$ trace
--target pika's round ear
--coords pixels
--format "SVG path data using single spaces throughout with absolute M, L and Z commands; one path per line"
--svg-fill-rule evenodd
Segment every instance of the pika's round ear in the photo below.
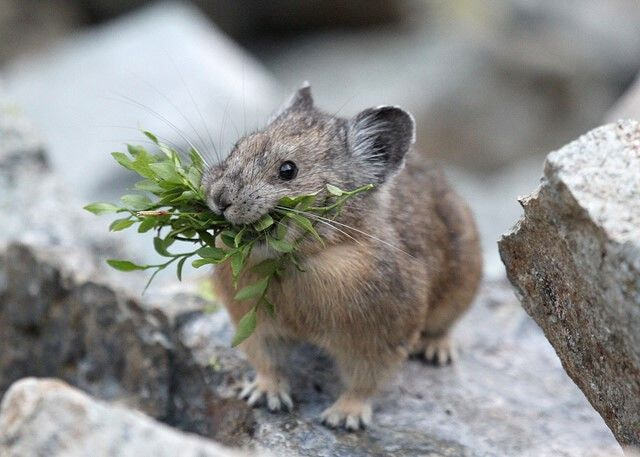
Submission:
M 413 118 L 409 113 L 398 107 L 392 106 L 382 106 L 375 108 L 369 108 L 359 113 L 349 121 L 349 142 L 352 155 L 365 167 L 369 167 L 379 183 L 383 182 L 401 168 L 404 162 L 404 158 L 411 146 L 415 141 L 415 123 Z
M 287 112 L 309 110 L 313 108 L 313 99 L 311 93 L 311 87 L 308 81 L 305 81 L 297 91 L 291 95 L 285 103 L 273 114 L 269 120 L 271 122 Z

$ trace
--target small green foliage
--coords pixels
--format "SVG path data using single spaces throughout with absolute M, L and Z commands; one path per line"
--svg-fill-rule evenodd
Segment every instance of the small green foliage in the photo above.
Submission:
M 96 202 L 98 203 L 93 203 L 85 206 L 84 209 L 96 215 L 100 215 L 113 212 L 116 212 L 119 208 L 118 206 L 108 203 L 104 203 Z
M 328 183 L 326 187 L 324 206 L 316 206 L 320 192 L 314 194 L 283 197 L 273 210 L 252 224 L 236 226 L 209 209 L 200 182 L 206 164 L 199 152 L 192 148 L 186 158 L 174 149 L 160 142 L 156 136 L 143 130 L 144 135 L 155 144 L 159 152 L 153 155 L 142 146 L 127 145 L 127 152 L 115 152 L 111 154 L 120 165 L 144 178 L 135 184 L 136 193 L 121 196 L 121 206 L 102 202 L 85 205 L 85 209 L 94 214 L 123 213 L 121 217 L 113 221 L 109 227 L 111 231 L 120 231 L 136 225 L 139 234 L 155 230 L 154 249 L 165 261 L 151 265 L 138 265 L 130 261 L 111 259 L 106 262 L 118 271 L 152 270 L 147 287 L 158 272 L 175 263 L 177 277 L 181 281 L 184 264 L 193 257 L 192 265 L 197 268 L 207 265 L 230 262 L 234 286 L 247 269 L 260 278 L 257 282 L 242 287 L 235 295 L 236 300 L 253 302 L 253 306 L 239 321 L 232 345 L 236 346 L 250 336 L 256 327 L 260 308 L 273 318 L 276 314 L 277 303 L 272 303 L 267 296 L 270 284 L 284 274 L 289 265 L 303 272 L 296 253 L 302 240 L 310 237 L 323 242 L 314 225 L 323 218 L 335 218 L 348 199 L 373 187 L 368 185 L 348 192 Z M 247 264 L 253 248 L 258 243 L 264 243 L 275 251 L 276 255 L 248 268 Z M 176 252 L 170 248 L 176 240 L 193 243 L 194 249 L 187 252 Z M 298 231 L 290 231 L 290 227 L 297 227 Z
M 257 305 L 250 309 L 240 320 L 237 325 L 236 332 L 232 340 L 231 346 L 234 347 L 238 345 L 251 335 L 255 329 L 257 324 Z

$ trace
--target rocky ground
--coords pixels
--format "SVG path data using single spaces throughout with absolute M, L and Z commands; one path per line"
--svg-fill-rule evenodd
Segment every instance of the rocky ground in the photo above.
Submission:
M 486 282 L 472 310 L 455 330 L 462 349 L 461 360 L 455 365 L 437 369 L 412 359 L 377 398 L 375 424 L 364 432 L 353 434 L 325 429 L 316 417 L 336 396 L 340 387 L 330 361 L 311 347 L 300 347 L 292 355 L 293 393 L 297 406 L 292 414 L 274 414 L 248 407 L 235 397 L 239 385 L 252 373 L 240 353 L 228 347 L 232 328 L 224 311 L 217 311 L 188 285 L 168 284 L 147 296 L 139 297 L 141 277 L 105 272 L 100 261 L 118 249 L 135 253 L 136 245 L 120 246 L 105 242 L 101 224 L 82 214 L 79 202 L 61 187 L 44 187 L 59 180 L 46 168 L 46 152 L 18 113 L 4 112 L 0 138 L 7 139 L 0 151 L 0 172 L 4 185 L 1 220 L 20 216 L 27 231 L 2 230 L 0 261 L 0 333 L 4 341 L 0 357 L 0 390 L 3 394 L 18 379 L 30 376 L 59 378 L 109 403 L 133 408 L 182 431 L 192 432 L 227 445 L 282 455 L 363 456 L 367 455 L 502 456 L 602 456 L 623 455 L 612 434 L 569 377 L 540 329 L 524 312 L 505 281 Z M 16 417 L 32 416 L 0 431 L 0 451 L 15 456 L 26 442 L 37 446 L 38 417 L 58 417 L 49 424 L 58 440 L 75 439 L 67 432 L 87 422 L 75 404 L 84 404 L 91 417 L 105 416 L 95 427 L 113 438 L 131 416 L 130 412 L 102 413 L 109 407 L 74 392 L 59 394 L 74 400 L 59 403 L 50 399 L 52 384 L 24 382 L 3 402 L 0 423 L 16 423 Z M 136 416 L 160 440 L 184 440 L 184 447 L 195 445 L 193 440 Z M 49 196 L 47 205 L 31 202 L 12 192 Z M 48 455 L 65 455 L 63 442 Z M 41 412 L 39 408 L 54 408 L 53 412 Z M 27 398 L 43 398 L 34 403 Z

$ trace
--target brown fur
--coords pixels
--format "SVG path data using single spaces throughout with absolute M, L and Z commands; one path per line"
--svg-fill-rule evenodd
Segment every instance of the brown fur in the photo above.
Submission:
M 393 150 L 385 157 L 385 174 L 378 170 L 354 170 L 347 166 L 340 170 L 325 158 L 337 147 L 350 150 L 337 153 L 337 161 L 345 161 L 341 154 L 355 157 L 357 123 L 328 116 L 312 108 L 312 101 L 300 93 L 266 130 L 241 141 L 221 169 L 213 171 L 206 187 L 218 192 L 222 181 L 225 190 L 234 186 L 223 178 L 233 171 L 233 162 L 254 161 L 265 149 L 287 151 L 283 153 L 266 152 L 259 173 L 285 159 L 309 164 L 308 176 L 300 166 L 301 189 L 292 188 L 293 182 L 271 192 L 278 198 L 286 194 L 321 190 L 327 182 L 347 188 L 377 180 L 377 189 L 348 203 L 338 219 L 337 229 L 319 223 L 317 228 L 326 241 L 325 247 L 309 238 L 302 246 L 301 272 L 292 267 L 269 288 L 269 298 L 277 307 L 275 319 L 260 310 L 256 331 L 241 346 L 257 373 L 257 381 L 243 392 L 254 404 L 265 394 L 270 409 L 278 409 L 282 403 L 288 404 L 288 385 L 280 368 L 286 361 L 286 348 L 290 341 L 307 341 L 322 347 L 335 358 L 347 389 L 334 405 L 322 414 L 327 425 L 356 429 L 367 424 L 371 416 L 369 400 L 409 354 L 420 353 L 443 364 L 453 358 L 448 334 L 452 325 L 469 306 L 475 294 L 481 275 L 481 256 L 476 228 L 468 207 L 449 186 L 440 171 L 422 157 L 408 151 L 412 139 L 413 122 L 395 112 L 383 114 L 395 131 L 400 130 L 406 143 L 398 163 L 394 165 Z M 235 302 L 229 265 L 216 268 L 214 277 L 216 290 L 235 323 L 254 305 L 250 301 Z M 259 216 L 265 212 L 254 208 L 237 209 L 237 217 Z M 249 262 L 256 263 L 273 252 L 264 247 L 256 250 Z M 240 280 L 238 287 L 255 282 L 258 278 L 247 272 Z M 242 189 L 254 185 L 246 171 Z M 311 147 L 324 158 L 315 161 L 309 151 Z M 364 135 L 380 133 L 366 125 Z M 241 190 L 236 190 L 234 204 L 239 205 Z M 260 195 L 268 208 L 269 195 Z M 256 190 L 244 190 L 246 195 L 256 195 Z M 300 98 L 309 105 L 302 107 Z M 406 166 L 401 166 L 406 153 Z

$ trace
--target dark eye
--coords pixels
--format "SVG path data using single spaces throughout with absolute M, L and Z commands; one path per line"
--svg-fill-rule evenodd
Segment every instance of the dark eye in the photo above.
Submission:
M 293 162 L 289 161 L 284 161 L 280 166 L 279 171 L 279 175 L 280 179 L 285 180 L 291 180 L 295 178 L 297 174 L 298 170 L 297 166 Z

